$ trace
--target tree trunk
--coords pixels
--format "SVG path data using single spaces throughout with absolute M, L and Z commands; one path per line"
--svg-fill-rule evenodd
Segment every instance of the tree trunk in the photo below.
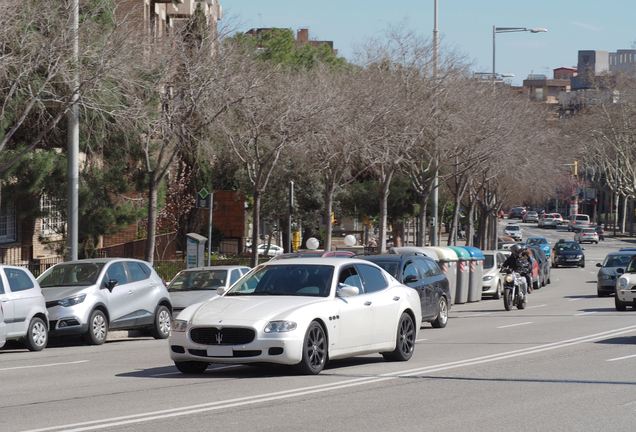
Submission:
M 156 244 L 157 213 L 157 205 L 158 185 L 156 181 L 156 175 L 154 171 L 150 177 L 149 181 L 148 204 L 148 216 L 147 237 L 145 255 L 145 260 L 151 264 L 154 262 L 154 252 Z
M 419 230 L 417 240 L 417 246 L 422 247 L 426 245 L 427 220 L 426 214 L 427 208 L 428 199 L 428 195 L 421 195 L 420 198 L 419 221 Z
M 254 197 L 253 220 L 252 247 L 252 255 L 250 261 L 250 266 L 255 268 L 258 264 L 258 250 L 259 238 L 260 218 L 261 196 L 260 191 L 254 189 Z
M 325 201 L 325 223 L 324 244 L 323 246 L 325 251 L 331 251 L 331 243 L 333 228 L 332 220 L 333 202 L 333 187 L 328 184 L 328 180 L 325 178 L 325 193 L 324 197 Z
M 381 253 L 386 251 L 387 231 L 387 214 L 388 198 L 392 176 L 394 171 L 392 168 L 381 180 L 380 202 L 379 223 L 379 249 Z

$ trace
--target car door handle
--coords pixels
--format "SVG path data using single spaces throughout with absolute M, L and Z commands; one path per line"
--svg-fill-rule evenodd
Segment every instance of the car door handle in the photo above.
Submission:
M 3 298 L 2 301 L 4 303 L 9 301 L 9 299 L 7 298 Z
M 398 296 L 396 296 L 394 297 L 393 298 L 394 301 L 399 301 L 400 299 L 400 297 Z
M 128 295 L 132 295 L 133 293 L 133 291 L 131 290 L 129 290 Z
M 371 301 L 367 301 L 363 304 L 366 306 L 368 306 L 372 304 L 372 303 Z

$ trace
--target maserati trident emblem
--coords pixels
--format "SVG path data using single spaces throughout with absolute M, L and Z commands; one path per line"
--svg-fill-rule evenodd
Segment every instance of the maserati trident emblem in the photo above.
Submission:
M 216 340 L 217 344 L 221 344 L 223 336 L 221 333 L 217 333 L 216 336 Z

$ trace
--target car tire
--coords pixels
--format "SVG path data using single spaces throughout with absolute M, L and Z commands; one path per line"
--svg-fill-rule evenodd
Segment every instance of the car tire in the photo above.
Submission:
M 615 307 L 617 311 L 625 311 L 626 309 L 627 304 L 623 302 L 618 299 L 618 296 L 616 296 L 615 299 Z
M 585 268 L 585 263 L 582 263 L 580 267 L 583 268 Z
M 154 325 L 151 330 L 151 335 L 156 339 L 167 339 L 170 333 L 171 315 L 169 309 L 163 305 L 159 305 L 156 311 L 154 321 Z
M 446 297 L 441 296 L 438 303 L 437 310 L 437 316 L 435 320 L 431 322 L 432 326 L 435 328 L 442 328 L 446 327 L 447 322 L 448 318 L 448 303 Z
M 600 297 L 606 297 L 607 295 L 606 293 L 602 292 L 598 289 L 597 290 L 597 296 Z
M 302 357 L 301 361 L 297 366 L 301 373 L 308 375 L 317 375 L 323 370 L 327 362 L 327 339 L 323 327 L 316 321 L 312 321 L 305 335 L 302 350 Z
M 91 313 L 88 323 L 88 331 L 83 335 L 84 339 L 88 344 L 93 345 L 100 345 L 104 343 L 107 337 L 108 333 L 108 321 L 104 313 L 101 310 L 97 309 Z
M 24 340 L 24 344 L 29 351 L 40 351 L 44 349 L 47 345 L 48 341 L 48 330 L 46 324 L 42 319 L 38 317 L 34 317 L 29 324 L 28 331 L 26 336 Z
M 206 370 L 210 363 L 205 362 L 193 361 L 178 361 L 180 362 L 174 361 L 175 365 L 179 371 L 185 374 L 202 374 Z
M 598 241 L 595 241 L 595 244 L 598 244 Z
M 412 319 L 408 313 L 403 312 L 398 323 L 396 333 L 396 348 L 391 352 L 382 354 L 386 361 L 407 361 L 411 358 L 414 351 L 416 333 L 416 329 Z
M 498 282 L 497 289 L 494 295 L 493 296 L 494 299 L 498 299 L 497 300 L 501 298 L 503 289 L 501 283 L 502 282 Z

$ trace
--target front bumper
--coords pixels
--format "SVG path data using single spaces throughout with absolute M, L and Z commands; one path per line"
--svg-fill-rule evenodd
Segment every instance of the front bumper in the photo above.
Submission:
M 633 303 L 636 299 L 636 286 L 632 286 L 630 287 L 625 288 L 627 289 L 622 289 L 616 288 L 616 296 L 621 302 L 628 303 Z
M 88 330 L 88 317 L 83 313 L 85 308 L 78 308 L 75 306 L 68 307 L 54 306 L 47 308 L 49 315 L 49 335 L 55 337 L 68 335 L 85 334 Z
M 555 256 L 555 261 L 558 265 L 567 266 L 580 266 L 584 264 L 584 257 L 566 257 L 559 255 L 560 256 Z
M 216 363 L 242 364 L 247 363 L 273 363 L 287 365 L 296 365 L 302 360 L 302 350 L 304 338 L 304 329 L 297 329 L 293 331 L 281 333 L 265 333 L 257 330 L 254 340 L 250 343 L 238 345 L 210 345 L 194 343 L 189 336 L 191 327 L 184 332 L 171 332 L 169 340 L 169 347 L 170 357 L 174 362 L 189 361 Z

